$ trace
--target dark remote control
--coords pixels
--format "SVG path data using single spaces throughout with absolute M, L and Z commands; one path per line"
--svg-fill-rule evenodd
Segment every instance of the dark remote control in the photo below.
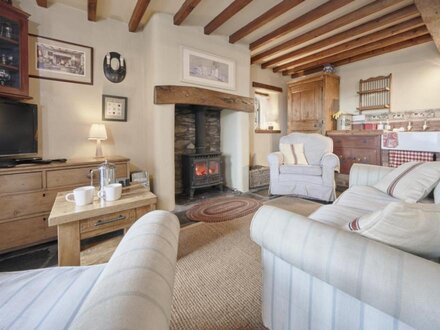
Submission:
M 64 158 L 60 158 L 58 159 L 53 159 L 50 161 L 55 162 L 65 162 L 68 160 Z

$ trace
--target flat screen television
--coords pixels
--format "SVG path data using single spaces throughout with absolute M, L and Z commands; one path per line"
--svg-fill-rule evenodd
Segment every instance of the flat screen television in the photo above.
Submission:
M 16 102 L 0 101 L 0 157 L 14 158 L 14 156 L 35 155 L 38 153 L 38 117 L 37 106 L 33 104 L 21 103 Z

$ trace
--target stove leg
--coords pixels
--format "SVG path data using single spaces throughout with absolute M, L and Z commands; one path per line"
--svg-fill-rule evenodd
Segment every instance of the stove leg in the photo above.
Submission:
M 223 184 L 219 184 L 221 185 L 218 185 L 220 191 L 223 192 L 224 191 L 224 187 Z
M 189 192 L 190 199 L 193 199 L 194 195 L 195 189 L 190 189 Z

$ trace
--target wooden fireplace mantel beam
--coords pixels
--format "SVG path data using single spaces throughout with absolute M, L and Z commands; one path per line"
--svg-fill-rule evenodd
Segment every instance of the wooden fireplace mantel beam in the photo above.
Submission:
M 247 112 L 254 112 L 254 102 L 253 98 L 215 91 L 203 88 L 184 86 L 165 85 L 161 86 L 155 86 L 154 95 L 154 104 L 187 104 L 207 106 L 218 108 L 219 110 L 224 109 Z

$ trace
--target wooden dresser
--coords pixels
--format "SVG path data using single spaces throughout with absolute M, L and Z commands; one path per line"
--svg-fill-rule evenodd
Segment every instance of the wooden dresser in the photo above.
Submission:
M 362 131 L 353 130 L 349 131 L 330 131 L 326 133 L 333 140 L 334 148 L 334 152 L 340 160 L 341 167 L 340 174 L 337 179 L 337 184 L 341 186 L 348 186 L 348 175 L 353 164 L 358 163 L 377 165 L 382 165 L 381 156 L 381 137 L 382 131 Z
M 305 132 L 325 134 L 325 132 L 334 129 L 334 120 L 332 120 L 331 115 L 339 110 L 339 76 L 332 74 L 323 73 L 322 74 L 309 77 L 292 82 L 288 84 L 288 133 L 295 132 Z
M 90 184 L 90 170 L 97 168 L 103 159 L 73 159 L 63 163 L 53 163 L 45 165 L 20 165 L 14 168 L 0 169 L 0 253 L 17 249 L 56 239 L 57 235 L 56 227 L 48 227 L 47 219 L 58 192 L 69 190 L 76 187 Z M 129 178 L 129 159 L 123 157 L 116 156 L 105 158 L 116 165 L 116 179 L 122 179 Z

